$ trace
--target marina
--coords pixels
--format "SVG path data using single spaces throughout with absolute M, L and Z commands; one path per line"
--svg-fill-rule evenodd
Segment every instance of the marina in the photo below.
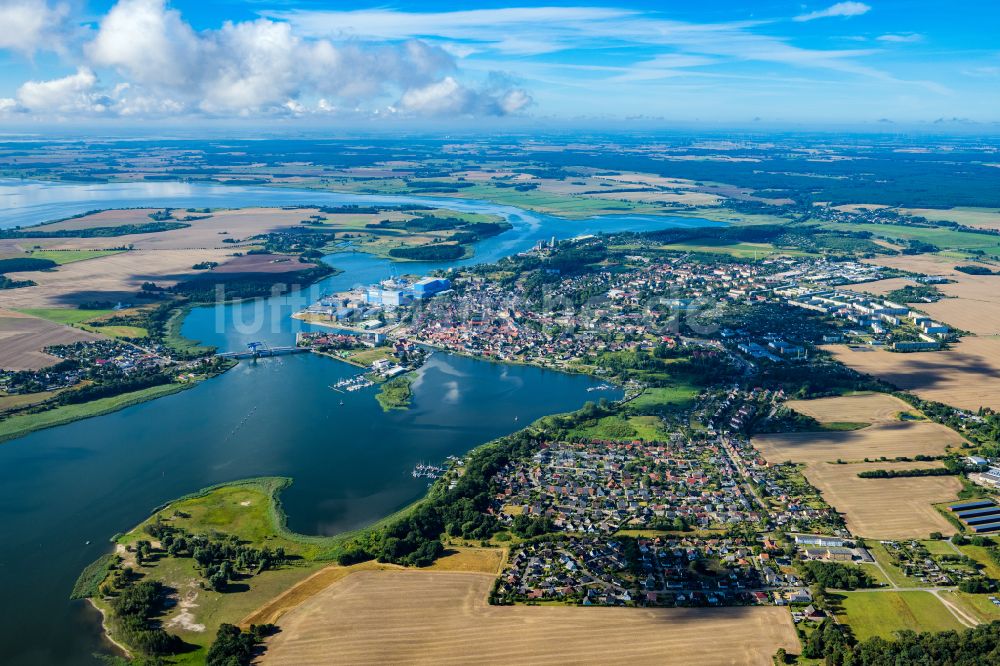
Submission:
M 374 386 L 375 382 L 369 379 L 367 373 L 363 373 L 352 377 L 341 380 L 329 387 L 335 390 L 342 392 L 346 391 L 351 392 Z

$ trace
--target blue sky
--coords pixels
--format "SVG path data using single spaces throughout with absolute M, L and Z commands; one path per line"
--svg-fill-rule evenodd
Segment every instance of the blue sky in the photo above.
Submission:
M 431 2 L 360 3 L 283 0 L 93 0 L 0 0 L 0 123 L 110 121 L 114 123 L 201 119 L 317 123 L 441 121 L 458 118 L 620 122 L 638 118 L 675 123 L 789 123 L 819 125 L 878 122 L 929 123 L 942 118 L 993 124 L 1000 121 L 1000 3 L 981 0 L 947 3 L 918 0 L 882 0 L 835 2 L 729 1 L 477 3 Z

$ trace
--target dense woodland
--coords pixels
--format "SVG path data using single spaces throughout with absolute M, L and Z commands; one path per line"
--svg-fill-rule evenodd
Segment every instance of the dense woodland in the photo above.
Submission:
M 810 583 L 817 583 L 825 588 L 831 588 L 843 590 L 853 590 L 861 588 L 876 587 L 876 581 L 865 571 L 860 567 L 853 565 L 846 565 L 834 562 L 829 563 L 812 560 L 798 562 L 797 567 L 804 580 Z

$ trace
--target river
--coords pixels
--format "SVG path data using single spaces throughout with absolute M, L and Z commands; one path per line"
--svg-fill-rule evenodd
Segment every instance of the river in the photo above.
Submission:
M 313 354 L 244 362 L 231 371 L 187 391 L 102 416 L 31 434 L 0 446 L 0 664 L 94 664 L 93 652 L 109 650 L 90 607 L 66 600 L 80 569 L 110 549 L 109 538 L 143 520 L 155 506 L 208 485 L 258 475 L 286 475 L 295 479 L 283 496 L 291 529 L 305 533 L 330 535 L 367 524 L 415 500 L 426 490 L 426 483 L 408 474 L 417 461 L 438 462 L 519 427 L 542 415 L 575 409 L 588 399 L 621 396 L 617 391 L 589 393 L 593 379 L 523 366 L 507 366 L 436 352 L 418 374 L 411 410 L 383 413 L 370 389 L 343 395 L 328 386 L 357 372 L 357 368 Z M 261 188 L 172 183 L 67 185 L 0 180 L 0 227 L 33 224 L 98 208 L 145 206 L 200 207 L 350 203 L 422 203 L 503 215 L 515 229 L 477 244 L 475 257 L 451 264 L 394 264 L 365 254 L 341 253 L 325 259 L 344 272 L 284 297 L 194 309 L 182 327 L 185 335 L 230 351 L 253 339 L 289 345 L 301 323 L 286 316 L 315 294 L 378 280 L 396 272 L 417 272 L 497 259 L 529 248 L 539 240 L 605 231 L 649 229 L 710 224 L 688 218 L 618 216 L 571 221 L 484 202 L 340 194 Z

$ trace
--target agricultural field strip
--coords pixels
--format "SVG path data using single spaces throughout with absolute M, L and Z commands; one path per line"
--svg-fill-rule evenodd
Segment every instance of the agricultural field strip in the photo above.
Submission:
M 797 649 L 798 642 L 785 608 L 671 609 L 644 609 L 541 607 L 492 607 L 484 601 L 494 578 L 486 574 L 415 572 L 365 572 L 356 573 L 315 595 L 283 618 L 283 631 L 270 640 L 262 664 L 363 663 L 460 663 L 469 661 L 517 663 L 606 663 L 610 661 L 643 663 L 710 664 L 725 663 L 768 664 L 776 648 Z M 706 635 L 717 636 L 713 641 L 703 640 Z

